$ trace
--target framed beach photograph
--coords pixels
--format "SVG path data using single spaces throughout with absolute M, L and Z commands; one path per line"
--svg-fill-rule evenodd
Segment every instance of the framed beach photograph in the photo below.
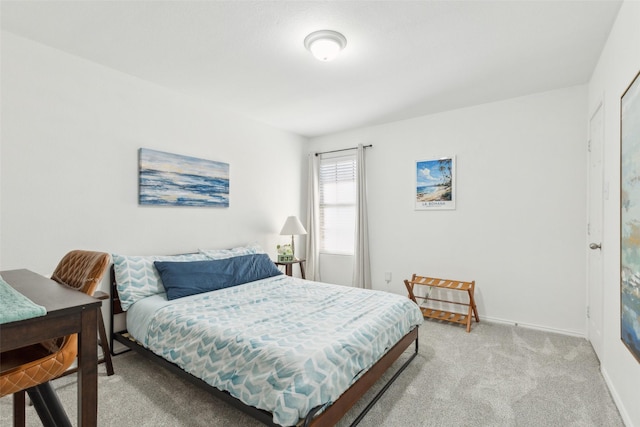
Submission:
M 640 211 L 640 71 L 622 96 L 620 108 L 621 114 L 621 210 L 621 259 L 621 340 L 640 363 Z
M 142 148 L 139 151 L 139 205 L 176 206 L 229 207 L 229 163 L 219 162 Z
M 415 168 L 415 210 L 450 210 L 456 208 L 456 202 L 455 177 L 456 165 L 455 156 L 435 159 L 417 161 Z

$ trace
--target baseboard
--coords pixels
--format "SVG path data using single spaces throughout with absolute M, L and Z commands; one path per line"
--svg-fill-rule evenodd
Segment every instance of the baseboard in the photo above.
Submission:
M 604 369 L 602 363 L 600 371 L 603 377 L 607 386 L 607 388 L 614 402 L 623 421 L 625 425 L 629 427 L 633 427 L 630 416 L 627 412 L 625 407 L 616 390 L 606 370 Z
M 572 336 L 580 338 L 587 338 L 584 332 L 575 331 L 571 330 L 554 328 L 533 324 L 517 322 L 510 320 L 484 316 L 485 317 L 481 317 L 481 321 L 486 321 L 490 323 L 494 323 L 503 324 L 537 330 L 559 334 L 564 335 Z

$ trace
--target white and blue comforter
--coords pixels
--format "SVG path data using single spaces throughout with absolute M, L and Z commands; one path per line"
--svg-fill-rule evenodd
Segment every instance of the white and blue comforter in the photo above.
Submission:
M 157 296 L 145 313 L 135 312 L 144 307 L 143 300 L 133 305 L 128 313 L 128 325 L 134 319 L 142 319 L 144 327 L 129 325 L 129 331 L 150 350 L 221 390 L 225 390 L 247 404 L 273 413 L 273 422 L 282 425 L 294 425 L 314 407 L 333 402 L 363 373 L 413 327 L 423 322 L 422 314 L 415 304 L 406 297 L 388 293 L 306 281 L 285 276 L 278 276 L 242 285 L 170 301 Z

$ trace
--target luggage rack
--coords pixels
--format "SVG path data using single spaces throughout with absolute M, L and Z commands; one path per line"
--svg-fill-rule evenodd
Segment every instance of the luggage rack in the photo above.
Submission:
M 468 333 L 471 329 L 471 319 L 475 316 L 476 323 L 480 321 L 474 297 L 475 285 L 475 281 L 468 282 L 446 279 L 442 279 L 420 276 L 413 274 L 411 280 L 404 280 L 410 299 L 414 301 L 419 307 L 424 317 L 465 325 Z M 427 292 L 427 296 L 414 295 L 414 285 L 427 286 L 433 288 L 461 291 L 468 292 L 469 302 L 467 303 L 456 301 L 432 298 L 429 296 L 430 292 Z M 467 313 L 461 313 L 431 308 L 418 303 L 418 299 L 423 300 L 424 304 L 428 301 L 437 301 L 452 304 L 464 305 L 468 307 Z

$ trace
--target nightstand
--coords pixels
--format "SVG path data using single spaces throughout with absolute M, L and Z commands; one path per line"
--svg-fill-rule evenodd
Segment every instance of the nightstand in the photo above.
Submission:
M 303 259 L 299 259 L 297 260 L 286 262 L 282 262 L 274 261 L 275 265 L 278 266 L 285 266 L 285 274 L 292 277 L 293 267 L 294 264 L 298 264 L 300 269 L 302 279 L 305 279 L 305 277 L 304 262 L 307 261 Z

